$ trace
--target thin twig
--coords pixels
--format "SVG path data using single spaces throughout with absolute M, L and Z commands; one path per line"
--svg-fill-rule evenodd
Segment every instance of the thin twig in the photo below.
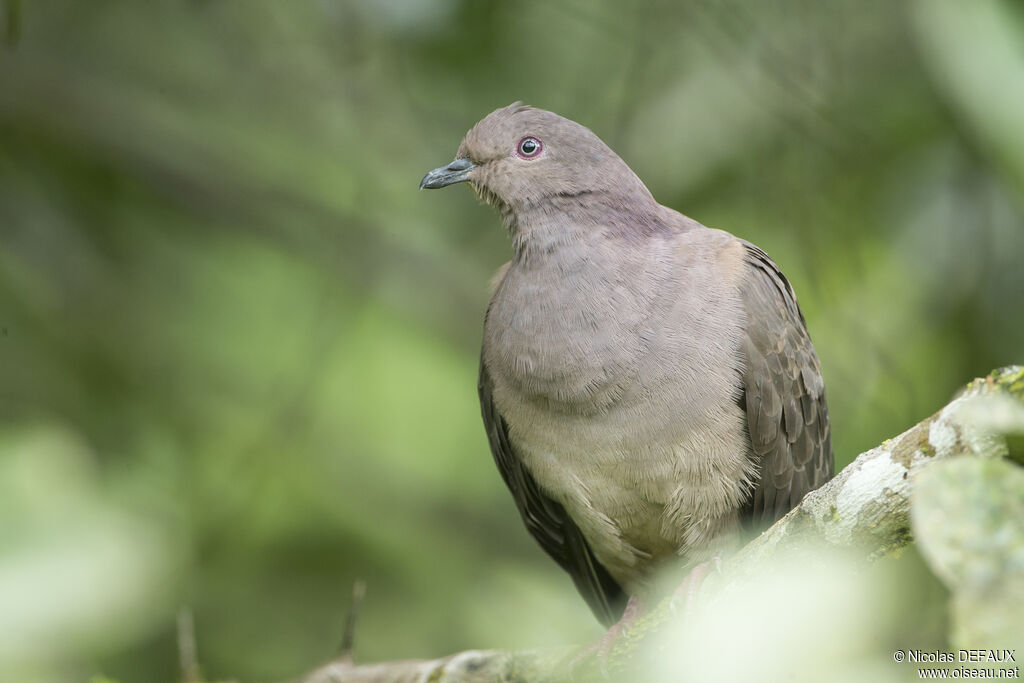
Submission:
M 351 604 L 347 616 L 341 642 L 339 648 L 339 653 L 338 660 L 353 662 L 353 653 L 358 614 L 365 594 L 366 586 L 365 582 L 358 578 L 353 584 Z
M 179 610 L 177 618 L 177 630 L 179 657 L 179 662 L 182 674 L 182 683 L 201 683 L 203 679 L 198 663 L 193 614 L 190 608 L 183 605 Z

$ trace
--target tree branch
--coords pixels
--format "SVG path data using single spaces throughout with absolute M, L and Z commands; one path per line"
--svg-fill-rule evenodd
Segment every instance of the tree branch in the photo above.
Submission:
M 784 552 L 821 544 L 853 548 L 869 561 L 898 550 L 911 542 L 911 497 L 917 474 L 935 462 L 965 455 L 991 459 L 1007 457 L 1024 464 L 1024 416 L 1024 367 L 1011 365 L 972 382 L 939 412 L 861 455 L 824 486 L 808 494 L 796 508 L 726 561 L 721 574 L 713 581 L 720 586 L 755 580 L 766 561 Z M 357 665 L 345 657 L 329 663 L 300 678 L 300 683 L 402 683 L 421 681 L 435 683 L 474 683 L 488 681 L 546 681 L 564 678 L 567 651 L 466 651 L 435 660 L 406 660 L 375 664 Z M 667 600 L 630 628 L 630 636 L 611 655 L 627 658 L 645 637 L 673 618 Z

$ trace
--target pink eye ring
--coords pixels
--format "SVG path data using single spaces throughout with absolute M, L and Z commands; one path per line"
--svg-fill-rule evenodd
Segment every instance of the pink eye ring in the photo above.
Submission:
M 537 138 L 530 136 L 526 136 L 519 141 L 516 148 L 516 154 L 523 159 L 533 159 L 539 156 L 543 149 L 543 143 Z

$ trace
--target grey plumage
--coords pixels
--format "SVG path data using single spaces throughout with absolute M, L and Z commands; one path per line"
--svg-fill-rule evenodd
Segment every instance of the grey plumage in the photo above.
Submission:
M 468 132 L 453 163 L 427 174 L 420 187 L 440 187 L 464 180 L 498 209 L 513 238 L 514 258 L 499 273 L 485 320 L 479 387 L 482 412 L 493 456 L 531 535 L 569 574 L 597 617 L 606 624 L 617 620 L 627 595 L 650 595 L 654 569 L 671 563 L 683 568 L 730 550 L 745 522 L 759 527 L 778 518 L 833 474 L 826 398 L 819 365 L 791 286 L 773 262 L 759 248 L 722 231 L 710 229 L 658 203 L 627 165 L 586 128 L 552 113 L 515 104 L 490 114 Z

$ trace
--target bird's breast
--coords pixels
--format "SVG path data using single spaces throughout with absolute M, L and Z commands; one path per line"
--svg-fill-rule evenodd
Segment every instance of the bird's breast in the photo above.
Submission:
M 495 293 L 485 324 L 483 361 L 493 387 L 493 402 L 507 425 L 510 444 L 544 492 L 566 508 L 600 561 L 623 586 L 635 581 L 656 558 L 679 553 L 696 558 L 725 527 L 733 523 L 749 482 L 748 444 L 738 397 L 739 342 L 742 319 L 730 270 L 707 266 L 706 252 L 677 246 L 666 254 L 655 241 L 648 252 L 634 251 L 607 257 L 598 250 L 584 259 L 509 268 Z
M 651 312 L 651 302 L 632 284 L 614 272 L 587 276 L 580 272 L 522 273 L 512 268 L 506 276 L 488 314 L 485 329 L 484 355 L 490 371 L 522 398 L 559 413 L 588 414 L 604 411 L 627 394 L 635 382 L 637 365 L 647 351 L 647 329 Z

